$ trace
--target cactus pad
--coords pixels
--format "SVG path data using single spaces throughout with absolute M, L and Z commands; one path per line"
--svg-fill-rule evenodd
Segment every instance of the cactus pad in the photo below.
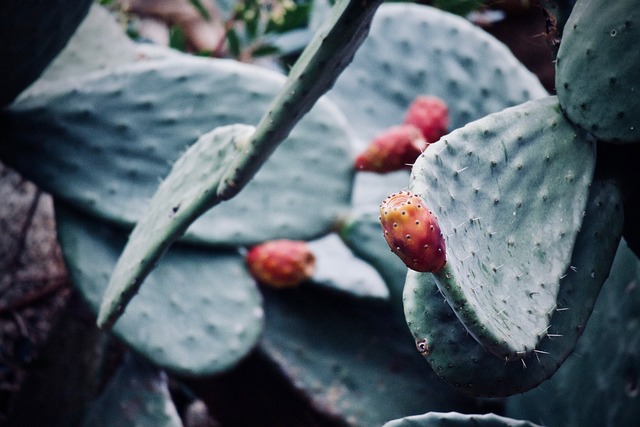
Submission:
M 174 164 L 171 174 L 160 186 L 149 205 L 149 212 L 137 225 L 131 234 L 107 287 L 98 317 L 98 325 L 110 327 L 121 314 L 159 258 L 173 242 L 183 235 L 189 225 L 207 210 L 221 201 L 214 190 L 221 182 L 234 156 L 242 152 L 254 130 L 253 126 L 243 125 L 231 125 L 224 127 L 219 127 L 204 135 Z
M 464 18 L 427 6 L 404 2 L 387 2 L 380 7 L 372 22 L 369 35 L 355 55 L 352 63 L 345 69 L 328 95 L 345 114 L 357 138 L 357 150 L 362 151 L 379 134 L 390 127 L 401 124 L 411 103 L 418 95 L 434 95 L 444 100 L 448 107 L 450 116 L 449 131 L 486 115 L 529 100 L 546 96 L 547 92 L 535 76 L 520 63 L 505 45 Z M 356 207 L 368 206 L 376 210 L 381 200 L 389 194 L 406 188 L 407 172 L 396 172 L 382 176 L 371 173 L 358 173 L 355 180 L 353 200 Z
M 461 414 L 456 412 L 444 413 L 431 412 L 423 415 L 411 416 L 396 420 L 390 421 L 382 427 L 539 427 L 538 425 L 527 421 L 518 420 L 498 415 L 492 413 L 480 415 Z
M 183 427 L 182 422 L 170 395 L 167 376 L 164 372 L 138 357 L 128 354 L 123 365 L 101 395 L 89 408 L 82 425 L 86 427 L 137 426 L 172 427 Z
M 91 73 L 83 77 L 61 81 L 15 103 L 8 114 L 7 141 L 2 147 L 3 160 L 47 191 L 85 211 L 129 227 L 141 218 L 161 179 L 167 176 L 174 161 L 201 136 L 215 127 L 237 123 L 256 124 L 284 83 L 284 77 L 274 72 L 229 60 L 216 60 L 173 54 L 163 59 L 143 61 L 122 66 L 112 71 Z M 247 244 L 275 238 L 307 239 L 326 233 L 332 226 L 336 216 L 347 208 L 351 193 L 352 167 L 351 136 L 342 113 L 326 100 L 321 100 L 299 124 L 239 197 L 226 203 L 223 213 L 212 209 L 190 228 L 187 238 L 200 242 L 223 244 Z
M 639 391 L 640 377 L 640 261 L 622 240 L 609 276 L 603 287 L 590 319 L 573 354 L 544 386 L 521 395 L 512 397 L 507 402 L 507 411 L 510 416 L 521 417 L 553 427 L 612 426 L 635 426 L 640 418 L 640 395 Z
M 274 361 L 291 383 L 308 397 L 314 406 L 321 408 L 343 422 L 339 425 L 366 426 L 378 426 L 390 419 L 427 410 L 448 410 L 469 411 L 474 401 L 449 388 L 437 378 L 416 352 L 411 351 L 411 340 L 401 316 L 389 304 L 350 298 L 337 298 L 335 293 L 324 292 L 320 289 L 305 289 L 305 291 L 280 292 L 267 289 L 264 295 L 266 324 L 260 347 L 269 358 Z
M 575 129 L 563 116 L 555 96 L 519 105 L 485 117 L 453 132 L 428 148 L 414 166 L 409 189 L 420 196 L 437 217 L 446 241 L 447 261 L 446 267 L 435 275 L 438 286 L 469 332 L 485 347 L 502 359 L 512 360 L 524 357 L 533 351 L 548 329 L 550 317 L 555 306 L 560 280 L 568 268 L 577 232 L 581 225 L 595 162 L 595 144 Z
M 385 241 L 378 217 L 378 213 L 360 212 L 353 212 L 345 219 L 340 231 L 340 236 L 353 253 L 373 266 L 384 279 L 387 285 L 392 303 L 400 302 L 406 274 L 406 266 L 397 256 L 390 251 L 389 247 Z
M 578 0 L 575 5 L 565 26 L 556 62 L 556 86 L 558 98 L 569 119 L 601 140 L 623 143 L 640 142 L 640 55 L 637 47 L 640 36 L 640 9 L 635 1 Z
M 368 263 L 355 256 L 340 238 L 334 233 L 308 243 L 316 257 L 316 269 L 311 281 L 315 285 L 340 292 L 345 292 L 356 297 L 382 299 L 389 299 L 389 292 L 384 281 L 378 271 Z
M 418 349 L 429 362 L 437 374 L 456 389 L 476 396 L 489 397 L 507 396 L 528 391 L 553 375 L 571 353 L 591 314 L 602 285 L 609 273 L 622 231 L 623 212 L 620 191 L 610 182 L 595 181 L 591 189 L 583 226 L 577 237 L 571 263 L 560 283 L 560 290 L 550 325 L 545 336 L 533 354 L 519 361 L 506 362 L 495 357 L 470 336 L 439 292 L 432 275 L 409 272 L 404 294 L 404 306 L 407 323 L 415 339 Z
M 145 286 L 114 327 L 113 333 L 135 350 L 159 366 L 184 375 L 207 375 L 230 368 L 252 349 L 261 332 L 264 319 L 261 296 L 245 268 L 243 258 L 236 250 L 207 250 L 200 248 L 176 246 L 166 254 L 166 262 L 150 275 Z M 56 209 L 59 237 L 68 270 L 72 280 L 93 311 L 97 312 L 110 276 L 126 241 L 126 232 L 58 205 Z
M 361 140 L 361 149 L 381 131 L 395 125 L 402 123 L 408 107 L 418 95 L 434 95 L 444 100 L 449 109 L 451 130 L 457 128 L 471 121 L 510 106 L 548 95 L 536 77 L 519 62 L 505 45 L 464 18 L 427 6 L 410 3 L 386 3 L 379 8 L 372 22 L 369 35 L 356 54 L 352 63 L 346 68 L 328 95 L 342 109 Z

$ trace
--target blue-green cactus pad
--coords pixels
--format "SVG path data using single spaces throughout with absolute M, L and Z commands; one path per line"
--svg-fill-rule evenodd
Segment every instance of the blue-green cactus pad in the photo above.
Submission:
M 148 277 L 146 285 L 113 328 L 114 334 L 153 362 L 172 371 L 187 375 L 202 375 L 222 371 L 232 366 L 252 349 L 262 330 L 264 318 L 261 297 L 253 280 L 246 271 L 243 258 L 236 250 L 213 250 L 176 246 L 165 255 L 165 261 Z M 59 238 L 71 279 L 94 311 L 97 312 L 109 278 L 126 241 L 126 233 L 105 223 L 78 213 L 70 209 L 56 206 Z
M 337 298 L 335 293 L 324 292 L 320 289 L 307 288 L 283 292 L 270 290 L 264 291 L 266 325 L 260 349 L 276 363 L 294 386 L 305 394 L 314 405 L 339 418 L 348 426 L 380 426 L 387 420 L 427 410 L 448 411 L 470 411 L 474 401 L 451 389 L 439 379 L 415 351 L 401 315 L 387 304 L 350 298 Z
M 421 415 L 411 416 L 385 423 L 383 427 L 540 427 L 528 421 L 524 421 L 497 415 L 492 413 L 479 415 L 473 414 L 463 414 L 454 412 L 444 413 L 431 412 Z
M 0 4 L 0 56 L 2 63 L 0 70 L 0 109 L 13 101 L 15 97 L 38 77 L 54 58 L 64 47 L 86 14 L 92 3 L 92 0 L 39 0 L 35 1 L 13 0 L 3 0 Z
M 470 336 L 440 292 L 431 274 L 409 271 L 404 294 L 404 306 L 407 323 L 416 341 L 416 345 L 438 375 L 457 390 L 477 396 L 490 397 L 509 396 L 530 390 L 552 376 L 572 352 L 594 307 L 603 283 L 607 277 L 620 239 L 623 217 L 620 191 L 610 182 L 595 181 L 592 187 L 584 224 L 578 235 L 570 266 L 560 283 L 560 290 L 549 329 L 534 354 L 519 361 L 506 362 L 495 357 Z
M 427 6 L 410 3 L 385 3 L 378 10 L 372 23 L 369 35 L 356 54 L 352 63 L 346 68 L 328 95 L 344 112 L 358 139 L 358 150 L 362 150 L 378 134 L 389 127 L 402 123 L 408 106 L 419 95 L 436 95 L 448 104 L 451 131 L 473 120 L 532 99 L 546 96 L 547 92 L 536 77 L 519 61 L 505 45 L 464 18 Z M 402 171 L 382 176 L 371 173 L 358 173 L 354 190 L 354 203 L 356 207 L 366 205 L 377 207 L 381 200 L 393 192 L 404 189 L 407 184 L 407 173 Z
M 382 277 L 373 266 L 354 255 L 351 251 L 337 235 L 331 234 L 309 242 L 309 246 L 316 259 L 316 268 L 311 280 L 314 285 L 342 292 L 346 292 L 353 296 L 365 298 L 388 299 L 389 292 Z
M 602 140 L 620 143 L 640 143 L 640 50 L 638 46 L 640 39 L 640 6 L 634 1 L 578 0 L 575 5 L 565 26 L 556 61 L 556 76 L 555 85 L 560 102 L 569 119 Z
M 170 395 L 167 376 L 163 371 L 153 366 L 148 362 L 128 354 L 124 363 L 98 399 L 89 406 L 82 425 L 86 427 L 121 427 L 126 426 L 149 427 L 183 427 L 182 422 Z
M 344 219 L 339 232 L 341 237 L 347 246 L 352 250 L 354 254 L 366 261 L 376 269 L 384 279 L 388 288 L 392 303 L 400 302 L 406 274 L 406 266 L 395 254 L 391 252 L 383 236 L 378 213 L 362 212 L 353 212 Z
M 141 61 L 109 71 L 92 73 L 82 78 L 68 79 L 30 96 L 23 97 L 10 109 L 9 120 L 3 127 L 8 133 L 2 152 L 4 160 L 47 191 L 90 213 L 129 226 L 141 217 L 160 180 L 168 174 L 172 163 L 203 134 L 218 126 L 238 123 L 255 124 L 266 110 L 269 103 L 284 83 L 284 76 L 265 69 L 233 61 L 190 57 L 186 55 L 169 55 L 164 59 Z M 316 237 L 329 231 L 338 215 L 346 209 L 351 195 L 352 167 L 351 137 L 344 116 L 327 100 L 321 100 L 291 133 L 240 196 L 226 203 L 224 209 L 215 209 L 206 214 L 189 230 L 188 237 L 193 240 L 223 244 L 248 244 L 278 237 L 304 239 Z
M 573 354 L 550 380 L 538 388 L 521 395 L 512 397 L 507 402 L 507 413 L 511 416 L 529 419 L 536 422 L 543 422 L 550 427 L 625 426 L 637 425 L 640 417 L 640 261 L 622 240 L 612 267 L 610 275 L 603 287 L 592 314 Z
M 437 218 L 445 239 L 447 264 L 435 275 L 438 286 L 471 335 L 500 358 L 510 360 L 524 357 L 532 352 L 549 327 L 549 319 L 555 307 L 560 280 L 568 268 L 577 232 L 581 226 L 595 163 L 595 143 L 578 131 L 564 118 L 555 97 L 547 97 L 489 115 L 451 133 L 427 148 L 414 165 L 409 189 L 421 197 Z
M 381 131 L 391 126 L 402 123 L 407 107 L 419 95 L 434 95 L 443 99 L 450 108 L 451 130 L 483 116 L 532 99 L 546 96 L 547 92 L 533 73 L 520 63 L 505 45 L 464 18 L 427 6 L 410 3 L 386 3 L 379 8 L 372 23 L 369 35 L 356 54 L 352 62 L 338 79 L 329 96 L 343 111 L 363 144 L 367 143 Z
M 243 152 L 255 129 L 251 126 L 237 124 L 217 128 L 201 137 L 175 162 L 169 175 L 161 184 L 156 193 L 149 203 L 148 212 L 137 224 L 132 232 L 118 260 L 104 295 L 98 317 L 98 325 L 111 327 L 124 310 L 129 301 L 137 292 L 145 278 L 155 267 L 159 259 L 175 241 L 183 235 L 188 226 L 211 207 L 221 202 L 215 190 L 222 181 L 234 158 Z

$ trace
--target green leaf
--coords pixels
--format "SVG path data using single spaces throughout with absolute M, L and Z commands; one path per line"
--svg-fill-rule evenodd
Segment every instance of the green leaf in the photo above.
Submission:
M 191 4 L 198 12 L 202 18 L 208 21 L 212 18 L 211 17 L 207 9 L 203 5 L 201 0 L 188 0 Z

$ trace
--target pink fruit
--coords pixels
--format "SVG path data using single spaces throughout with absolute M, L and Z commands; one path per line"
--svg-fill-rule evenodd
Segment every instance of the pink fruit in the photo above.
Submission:
M 249 271 L 255 280 L 261 284 L 277 288 L 289 288 L 294 287 L 311 278 L 315 269 L 315 258 L 306 242 L 282 239 L 269 241 L 253 247 L 248 252 L 245 259 Z
M 432 143 L 438 141 L 441 137 L 447 133 L 449 121 L 448 108 L 445 102 L 440 98 L 433 96 L 418 96 L 409 107 L 406 114 L 404 124 L 410 124 L 417 127 L 422 132 L 423 136 L 428 143 Z
M 411 269 L 422 272 L 436 272 L 443 268 L 446 262 L 445 242 L 436 218 L 433 214 L 424 204 L 420 197 L 407 191 L 403 191 L 393 194 L 385 199 L 380 206 L 380 220 L 384 233 L 384 237 L 393 252 Z
M 355 165 L 356 170 L 380 173 L 385 173 L 410 168 L 417 158 L 424 150 L 428 144 L 424 139 L 419 129 L 412 125 L 398 125 L 390 128 L 378 135 L 362 153 L 356 158 Z

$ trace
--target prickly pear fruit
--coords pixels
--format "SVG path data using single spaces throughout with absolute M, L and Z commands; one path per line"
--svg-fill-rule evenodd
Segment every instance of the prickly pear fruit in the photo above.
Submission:
M 405 118 L 404 123 L 416 126 L 422 133 L 425 139 L 429 144 L 438 141 L 441 137 L 447 133 L 449 121 L 448 108 L 445 102 L 441 99 L 435 96 L 418 96 L 411 104 L 408 109 Z
M 404 169 L 410 169 L 417 158 L 424 150 L 428 144 L 425 140 L 420 129 L 412 125 L 401 125 L 391 127 L 376 136 L 367 148 L 356 158 L 355 165 L 356 170 L 380 173 L 386 173 Z
M 380 207 L 380 220 L 384 233 L 384 237 L 391 249 L 410 269 L 421 272 L 436 272 L 442 269 L 446 262 L 445 242 L 436 218 L 426 206 L 419 196 L 407 191 L 401 191 L 391 195 L 384 200 Z
M 311 278 L 315 269 L 315 257 L 306 242 L 283 239 L 266 242 L 253 247 L 248 252 L 245 259 L 250 273 L 258 283 L 276 288 L 289 288 L 294 287 Z

